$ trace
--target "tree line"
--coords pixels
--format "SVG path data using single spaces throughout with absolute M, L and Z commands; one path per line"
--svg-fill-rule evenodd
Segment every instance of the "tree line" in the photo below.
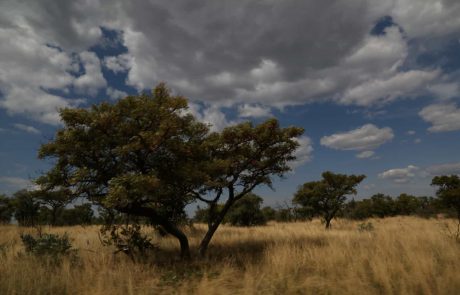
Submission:
M 245 208 L 260 206 L 261 202 L 250 194 L 255 188 L 264 185 L 272 187 L 274 177 L 282 177 L 291 170 L 290 164 L 299 145 L 298 139 L 303 133 L 303 129 L 295 126 L 282 127 L 274 117 L 256 125 L 246 122 L 227 127 L 217 132 L 210 132 L 210 126 L 198 121 L 189 113 L 187 99 L 179 95 L 172 95 L 166 84 L 159 84 L 152 92 L 123 98 L 114 103 L 103 102 L 88 108 L 66 108 L 60 110 L 62 126 L 56 133 L 53 139 L 41 146 L 38 153 L 39 159 L 50 159 L 53 163 L 52 168 L 35 180 L 38 190 L 24 194 L 24 207 L 29 209 L 39 206 L 39 212 L 56 225 L 67 220 L 61 216 L 79 210 L 84 211 L 83 205 L 70 209 L 65 206 L 76 200 L 84 200 L 91 206 L 102 208 L 106 227 L 116 226 L 117 215 L 125 215 L 133 226 L 129 231 L 139 237 L 139 223 L 147 221 L 176 238 L 180 246 L 181 257 L 187 259 L 192 257 L 187 235 L 182 228 L 186 206 L 199 201 L 204 206 L 207 228 L 197 249 L 199 256 L 205 256 L 209 245 L 219 226 L 228 220 L 238 225 L 245 225 L 249 215 Z M 348 175 L 325 172 L 321 180 L 302 184 L 292 201 L 305 214 L 315 213 L 323 218 L 327 228 L 331 227 L 331 220 L 343 212 L 347 195 L 356 194 L 356 187 L 364 179 L 365 175 Z M 458 176 L 446 176 L 437 183 L 433 180 L 433 184 L 439 186 L 439 197 L 460 211 L 458 204 Z M 41 219 L 37 216 L 29 220 L 15 210 L 15 218 L 24 225 L 32 224 Z M 37 203 L 25 199 L 39 199 Z M 266 215 L 271 210 L 265 209 Z

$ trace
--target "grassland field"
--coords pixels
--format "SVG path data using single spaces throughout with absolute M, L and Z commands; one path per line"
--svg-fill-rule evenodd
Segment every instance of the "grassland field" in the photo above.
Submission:
M 219 228 L 211 244 L 207 258 L 183 262 L 178 260 L 178 242 L 172 238 L 161 238 L 150 228 L 143 229 L 160 248 L 145 260 L 134 262 L 122 253 L 114 255 L 114 249 L 101 244 L 98 234 L 99 226 L 43 228 L 43 232 L 69 234 L 78 258 L 65 258 L 60 264 L 24 254 L 20 233 L 34 233 L 35 229 L 8 225 L 0 226 L 0 294 L 186 294 L 398 294 L 460 294 L 460 243 L 450 235 L 448 228 L 452 230 L 456 227 L 455 220 L 443 219 L 425 219 L 413 217 L 395 217 L 369 220 L 374 228 L 369 230 L 359 230 L 361 221 L 334 220 L 332 230 L 326 230 L 319 220 L 291 223 L 270 223 L 266 226 L 245 228 L 225 226 Z M 196 249 L 205 228 L 204 224 L 185 229 L 190 237 L 191 248 Z

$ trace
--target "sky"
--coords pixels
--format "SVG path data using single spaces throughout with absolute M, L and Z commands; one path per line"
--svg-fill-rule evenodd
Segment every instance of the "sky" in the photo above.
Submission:
M 274 190 L 258 187 L 255 192 L 263 196 L 267 205 L 288 203 L 301 183 L 320 179 L 323 171 L 351 174 L 364 174 L 368 177 L 358 187 L 358 199 L 381 193 L 396 196 L 402 193 L 431 196 L 435 193 L 430 183 L 434 175 L 460 174 L 460 0 L 357 0 L 353 1 L 237 0 L 106 1 L 0 0 L 0 193 L 10 194 L 21 188 L 32 187 L 31 181 L 49 168 L 52 162 L 37 159 L 37 148 L 52 138 L 57 129 L 62 127 L 57 110 L 64 107 L 86 107 L 103 101 L 114 102 L 127 95 L 148 91 L 164 81 L 173 92 L 189 98 L 191 112 L 200 120 L 212 124 L 213 131 L 248 120 L 256 124 L 270 117 L 277 117 L 283 126 L 295 125 L 306 129 L 299 141 L 298 160 L 292 164 L 293 171 L 275 181 Z

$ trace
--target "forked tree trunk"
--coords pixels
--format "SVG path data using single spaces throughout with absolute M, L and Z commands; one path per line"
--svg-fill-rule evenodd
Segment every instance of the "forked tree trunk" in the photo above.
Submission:
M 209 244 L 214 234 L 223 220 L 228 211 L 234 202 L 236 200 L 232 199 L 229 199 L 219 213 L 216 219 L 208 224 L 208 230 L 202 240 L 199 246 L 199 255 L 203 258 L 206 254 Z

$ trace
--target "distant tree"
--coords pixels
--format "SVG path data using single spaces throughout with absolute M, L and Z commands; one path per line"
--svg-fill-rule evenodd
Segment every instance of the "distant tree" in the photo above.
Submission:
M 347 218 L 361 220 L 369 218 L 373 216 L 373 202 L 369 199 L 365 199 L 357 201 L 356 202 L 353 198 L 352 200 L 344 205 L 343 214 L 343 216 Z
M 276 219 L 276 210 L 273 208 L 269 206 L 266 206 L 261 209 L 261 210 L 264 217 L 266 221 L 271 221 Z
M 394 200 L 389 196 L 382 194 L 376 194 L 370 197 L 371 204 L 371 215 L 373 216 L 382 218 L 395 215 L 396 209 Z
M 458 221 L 457 234 L 456 235 L 458 239 L 460 236 L 460 177 L 457 175 L 452 175 L 448 176 L 437 176 L 433 178 L 431 185 L 439 187 L 436 194 L 439 199 L 440 204 L 446 208 L 453 209 L 456 213 Z
M 233 207 L 229 210 L 227 216 L 227 220 L 231 225 L 242 226 L 250 226 L 261 225 L 266 224 L 266 220 L 260 207 L 263 202 L 263 199 L 257 195 L 252 193 L 249 193 L 237 201 L 235 203 Z
M 0 224 L 3 223 L 8 223 L 10 222 L 14 212 L 14 207 L 13 209 L 12 201 L 6 195 L 0 194 Z
M 92 224 L 94 217 L 94 213 L 90 203 L 84 203 L 86 204 L 76 205 L 72 208 L 66 209 L 62 211 L 60 223 L 64 225 L 87 225 Z
M 36 200 L 31 192 L 24 189 L 17 192 L 13 194 L 12 202 L 14 209 L 14 216 L 20 226 L 34 226 L 38 223 L 38 219 L 40 207 L 40 203 Z
M 72 201 L 72 197 L 70 196 L 70 192 L 66 191 L 55 191 L 37 190 L 37 191 L 30 192 L 35 199 L 41 206 L 41 211 L 46 212 L 49 217 L 49 220 L 45 220 L 45 222 L 53 226 L 57 225 L 59 215 L 65 207 L 68 204 Z
M 294 197 L 293 202 L 302 206 L 308 208 L 321 215 L 325 223 L 326 229 L 331 228 L 331 221 L 344 206 L 347 196 L 351 194 L 356 194 L 356 186 L 366 177 L 363 175 L 353 175 L 337 174 L 327 171 L 322 174 L 323 179 L 319 181 L 308 182 L 300 186 Z
M 423 196 L 419 198 L 419 207 L 416 213 L 417 215 L 422 217 L 427 218 L 434 216 L 440 211 L 439 201 L 436 198 Z
M 416 213 L 421 206 L 421 202 L 420 199 L 414 196 L 403 193 L 404 194 L 401 194 L 396 198 L 395 203 L 396 213 L 399 215 L 412 215 Z

